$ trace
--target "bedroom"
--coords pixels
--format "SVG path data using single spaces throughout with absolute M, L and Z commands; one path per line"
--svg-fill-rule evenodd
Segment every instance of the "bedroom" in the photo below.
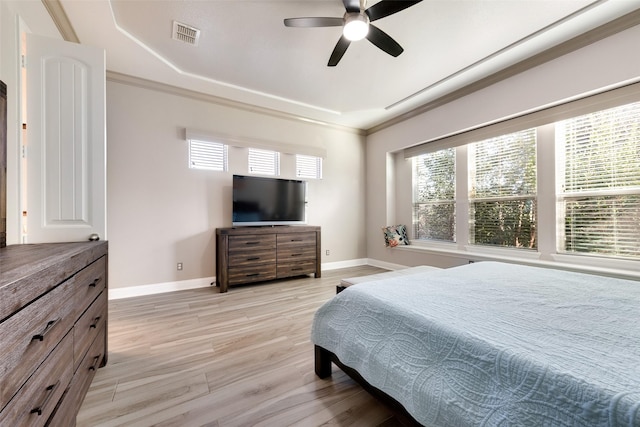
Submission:
M 367 264 L 392 268 L 401 265 L 433 264 L 443 267 L 466 263 L 466 259 L 439 253 L 387 250 L 382 244 L 381 226 L 410 221 L 406 212 L 396 211 L 396 205 L 410 206 L 411 191 L 392 193 L 391 153 L 396 153 L 408 146 L 575 96 L 637 79 L 640 73 L 636 57 L 630 54 L 638 38 L 638 27 L 634 27 L 580 50 L 437 109 L 367 136 L 347 130 L 322 127 L 239 110 L 201 100 L 175 95 L 129 83 L 114 73 L 107 79 L 107 106 L 109 145 L 108 162 L 110 269 L 110 289 L 124 296 L 152 293 L 154 289 L 167 290 L 208 285 L 214 273 L 213 228 L 230 223 L 230 214 L 225 207 L 230 189 L 224 178 L 192 172 L 186 166 L 187 146 L 177 131 L 187 126 L 229 134 L 243 132 L 246 137 L 296 144 L 302 141 L 325 146 L 327 156 L 322 183 L 310 183 L 312 202 L 323 207 L 310 213 L 309 223 L 323 226 L 323 263 L 327 269 Z M 3 43 L 16 26 L 8 2 L 2 2 L 2 79 L 7 80 L 6 70 L 13 67 L 12 47 Z M 44 10 L 39 10 L 37 17 L 27 23 L 36 33 L 59 38 L 59 33 Z M 11 225 L 18 222 L 17 211 L 8 218 Z M 548 89 L 538 90 L 540 80 L 551 85 Z M 236 156 L 237 168 L 244 167 L 243 159 Z M 14 224 L 12 240 L 18 241 L 18 231 Z M 183 271 L 175 271 L 177 262 L 184 262 Z M 37 3 L 26 2 L 34 8 L 43 8 Z M 340 216 L 340 227 L 335 226 L 335 217 Z M 497 98 L 505 101 L 499 104 L 492 101 Z M 224 117 L 212 122 L 211 117 Z

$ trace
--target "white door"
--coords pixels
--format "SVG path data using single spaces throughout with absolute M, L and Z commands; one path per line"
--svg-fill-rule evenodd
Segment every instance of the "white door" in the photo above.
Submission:
M 25 243 L 62 242 L 87 240 L 94 232 L 102 239 L 106 239 L 106 187 L 105 50 L 29 34 L 26 38 L 26 139 L 26 182 L 21 183 L 26 189 L 26 202 Z

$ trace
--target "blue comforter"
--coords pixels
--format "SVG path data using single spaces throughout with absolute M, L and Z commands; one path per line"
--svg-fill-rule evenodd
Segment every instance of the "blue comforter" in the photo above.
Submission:
M 449 426 L 640 426 L 640 282 L 547 269 L 491 262 L 482 262 L 465 266 L 355 285 L 337 295 L 318 310 L 313 321 L 311 338 L 314 343 L 336 354 L 344 364 L 357 370 L 368 382 L 396 399 L 420 422 L 430 427 Z

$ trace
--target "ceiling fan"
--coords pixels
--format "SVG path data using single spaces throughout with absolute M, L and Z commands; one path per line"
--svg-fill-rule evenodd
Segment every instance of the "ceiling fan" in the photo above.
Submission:
M 284 25 L 288 27 L 322 27 L 343 26 L 343 32 L 334 49 L 329 59 L 328 66 L 336 66 L 342 57 L 352 41 L 360 40 L 366 37 L 373 44 L 390 55 L 396 57 L 402 53 L 403 49 L 394 39 L 370 23 L 403 10 L 423 0 L 383 0 L 365 9 L 365 0 L 342 0 L 346 10 L 344 17 L 305 17 L 284 19 Z

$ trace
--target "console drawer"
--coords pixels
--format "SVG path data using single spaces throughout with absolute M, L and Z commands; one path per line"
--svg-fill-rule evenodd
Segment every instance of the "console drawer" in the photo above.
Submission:
M 277 235 L 277 242 L 278 248 L 293 246 L 315 246 L 316 242 L 316 232 L 304 232 L 302 233 L 283 233 Z
M 229 254 L 240 251 L 253 250 L 275 251 L 276 247 L 276 234 L 268 234 L 270 235 L 234 236 L 229 236 Z
M 75 408 L 80 406 L 88 390 L 97 370 L 100 366 L 105 356 L 105 340 L 106 328 L 103 324 L 96 337 L 85 356 L 81 361 L 68 389 L 67 393 L 63 396 L 63 400 L 56 410 L 55 414 L 56 420 L 53 425 L 58 426 L 75 426 L 76 412 Z
M 0 359 L 0 408 L 4 407 L 18 390 L 46 358 L 53 348 L 71 329 L 75 320 L 74 315 L 75 311 L 73 303 L 74 282 L 73 278 L 64 282 L 15 314 L 0 324 L 0 344 L 3 350 Z
M 310 260 L 290 263 L 278 263 L 277 270 L 277 277 L 281 278 L 302 275 L 311 274 L 316 272 L 316 262 L 314 258 Z
M 104 291 L 91 305 L 77 322 L 74 327 L 73 331 L 74 343 L 74 371 L 77 369 L 82 359 L 100 331 L 104 326 L 106 322 L 107 306 L 107 296 Z
M 258 264 L 271 263 L 276 262 L 276 251 L 274 250 L 265 251 L 261 250 L 256 251 L 244 251 L 241 253 L 229 254 L 229 264 L 235 267 L 242 267 L 254 265 Z
M 0 426 L 44 426 L 70 382 L 72 375 L 72 334 L 68 333 L 37 370 L 22 387 L 18 393 L 0 413 Z
M 77 273 L 75 277 L 76 289 L 76 295 L 75 293 L 77 311 L 76 315 L 76 319 L 80 317 L 84 311 L 105 288 L 106 282 L 106 257 L 102 257 Z
M 229 285 L 233 285 L 258 281 L 271 280 L 276 279 L 276 267 L 275 263 L 262 265 L 248 266 L 240 268 L 229 268 L 228 279 Z

